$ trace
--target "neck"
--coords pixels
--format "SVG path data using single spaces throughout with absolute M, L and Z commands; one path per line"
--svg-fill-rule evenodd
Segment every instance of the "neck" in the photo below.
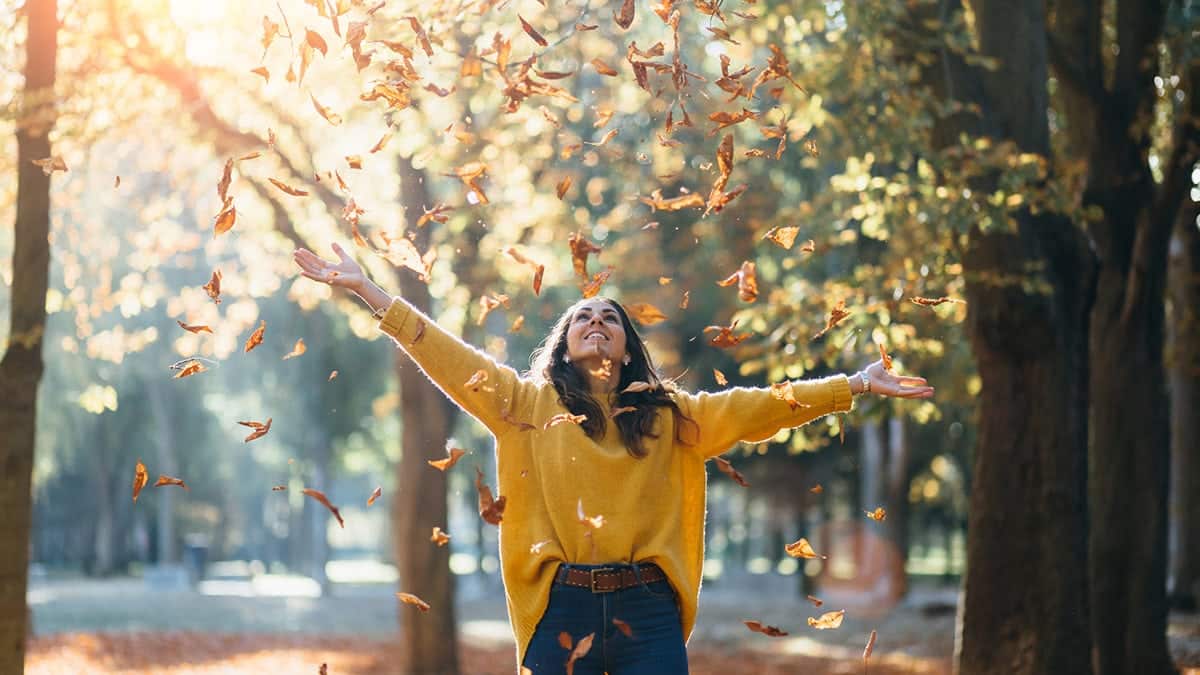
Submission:
M 607 396 L 615 391 L 620 379 L 620 364 L 612 364 L 610 376 L 606 379 L 593 375 L 592 370 L 599 371 L 603 366 L 602 362 L 593 363 L 589 360 L 577 364 L 577 368 L 582 372 L 587 383 L 588 389 L 591 394 L 603 401 Z

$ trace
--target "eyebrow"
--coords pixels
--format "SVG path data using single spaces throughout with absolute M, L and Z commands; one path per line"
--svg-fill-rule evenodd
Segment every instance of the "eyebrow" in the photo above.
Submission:
M 618 314 L 614 309 L 610 308 L 605 308 L 601 310 L 602 315 L 605 313 L 617 316 Z M 584 312 L 591 313 L 591 309 L 587 307 L 583 307 L 576 311 L 576 316 Z

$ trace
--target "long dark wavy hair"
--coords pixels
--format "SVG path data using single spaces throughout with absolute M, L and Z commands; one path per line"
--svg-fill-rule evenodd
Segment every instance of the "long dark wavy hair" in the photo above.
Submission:
M 617 312 L 625 332 L 627 352 L 631 360 L 628 365 L 613 363 L 614 370 L 620 365 L 620 377 L 615 389 L 618 394 L 615 407 L 634 406 L 637 410 L 624 413 L 613 418 L 628 452 L 635 458 L 645 457 L 648 453 L 643 444 L 644 437 L 656 438 L 654 426 L 660 408 L 668 408 L 674 417 L 675 439 L 679 443 L 691 444 L 679 434 L 684 423 L 689 424 L 698 433 L 696 422 L 685 415 L 669 394 L 678 390 L 674 382 L 662 379 L 655 368 L 645 344 L 637 332 L 624 308 L 616 301 L 606 297 L 599 297 Z M 563 357 L 567 352 L 567 334 L 570 323 L 577 310 L 586 301 L 582 300 L 573 305 L 557 320 L 548 336 L 532 354 L 530 375 L 552 383 L 559 395 L 559 402 L 574 415 L 587 415 L 581 426 L 589 438 L 598 439 L 605 435 L 610 412 L 590 393 L 586 376 L 574 363 L 564 362 Z M 637 380 L 651 385 L 651 389 L 641 392 L 618 393 Z

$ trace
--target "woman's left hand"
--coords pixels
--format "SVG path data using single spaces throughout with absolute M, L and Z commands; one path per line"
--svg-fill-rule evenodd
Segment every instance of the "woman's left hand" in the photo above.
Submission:
M 899 376 L 887 371 L 884 367 L 883 361 L 879 360 L 869 365 L 865 370 L 870 383 L 870 393 L 884 396 L 911 399 L 924 399 L 931 398 L 934 393 L 934 388 L 928 385 L 926 379 L 919 377 Z M 859 374 L 854 375 L 860 379 Z

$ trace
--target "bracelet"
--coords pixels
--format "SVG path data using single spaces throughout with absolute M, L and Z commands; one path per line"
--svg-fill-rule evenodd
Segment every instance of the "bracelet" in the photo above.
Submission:
M 870 393 L 871 390 L 869 377 L 865 371 L 859 371 L 859 375 L 863 386 L 862 393 Z
M 387 309 L 388 308 L 382 307 L 373 311 L 372 315 L 375 319 L 380 320 L 386 315 Z

